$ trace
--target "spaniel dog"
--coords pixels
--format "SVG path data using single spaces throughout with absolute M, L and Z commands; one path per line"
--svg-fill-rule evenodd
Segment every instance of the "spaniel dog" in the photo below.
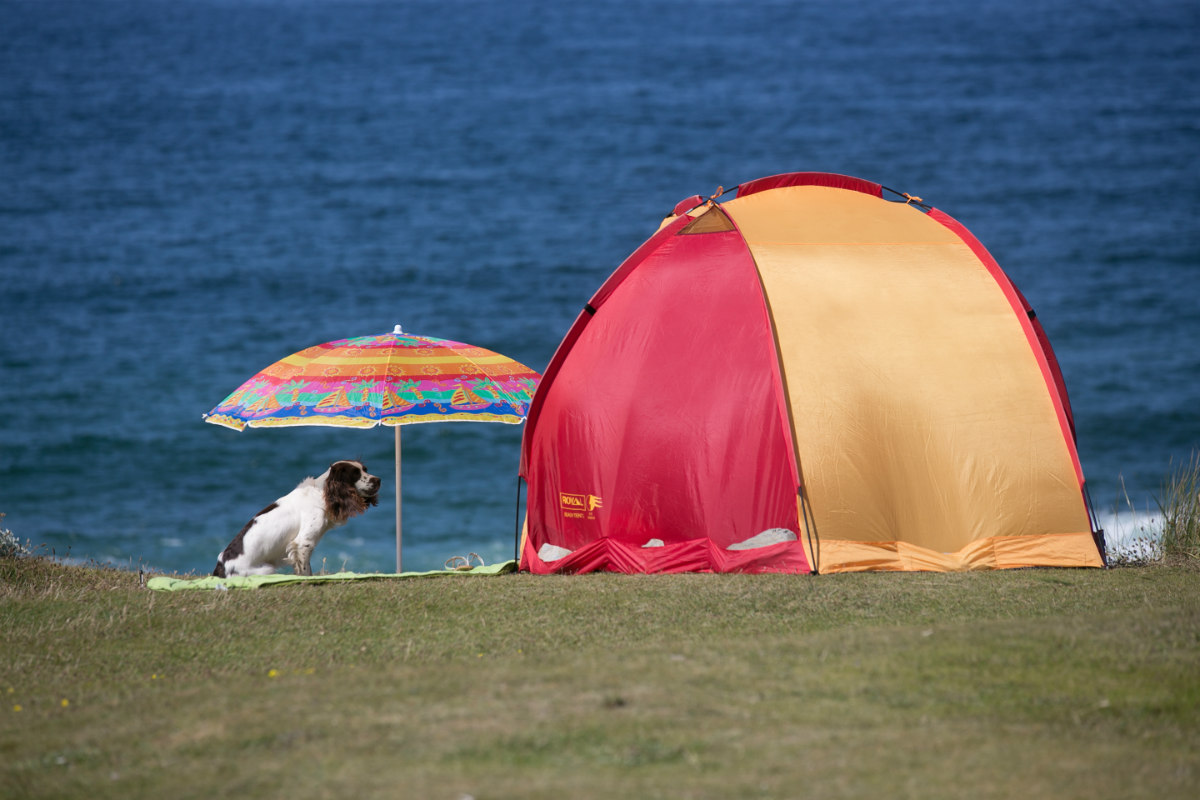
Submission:
M 310 561 L 313 551 L 326 532 L 376 504 L 381 482 L 380 478 L 369 474 L 365 466 L 359 461 L 336 461 L 321 477 L 305 479 L 293 490 L 259 512 L 237 535 L 219 556 L 213 575 L 222 578 L 238 575 L 271 575 L 283 564 L 291 564 L 297 575 L 312 575 Z

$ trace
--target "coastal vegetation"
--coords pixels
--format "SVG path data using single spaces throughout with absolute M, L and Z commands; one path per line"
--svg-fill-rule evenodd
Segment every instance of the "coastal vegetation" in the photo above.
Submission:
M 1193 451 L 1189 460 L 1175 469 L 1169 478 L 1165 480 L 1157 502 L 1162 521 L 1160 540 L 1161 552 L 1164 557 L 1173 558 L 1200 559 L 1200 451 Z
M 1137 530 L 1126 540 L 1110 546 L 1109 563 L 1120 566 L 1161 562 L 1194 561 L 1200 558 L 1200 450 L 1195 450 L 1187 461 L 1177 465 L 1172 462 L 1171 470 L 1163 480 L 1160 491 L 1154 498 L 1157 514 L 1149 509 L 1140 518 L 1145 521 L 1137 525 Z M 1126 491 L 1124 495 L 1124 503 L 1132 520 L 1140 519 L 1138 510 Z
M 7 528 L 2 527 L 5 514 L 0 513 L 0 558 L 5 558 L 32 555 L 33 552 L 28 541 L 22 542 Z

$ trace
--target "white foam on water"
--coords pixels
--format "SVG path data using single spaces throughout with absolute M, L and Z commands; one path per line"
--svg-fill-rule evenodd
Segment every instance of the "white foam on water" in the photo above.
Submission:
M 1107 548 L 1110 554 L 1147 555 L 1153 544 L 1157 542 L 1161 534 L 1162 524 L 1161 516 L 1157 511 L 1124 511 L 1096 513 L 1097 522 L 1104 531 Z

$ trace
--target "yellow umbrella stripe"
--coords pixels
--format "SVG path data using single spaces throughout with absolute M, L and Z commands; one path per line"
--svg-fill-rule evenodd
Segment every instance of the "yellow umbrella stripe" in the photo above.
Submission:
M 446 365 L 456 366 L 465 364 L 488 365 L 504 365 L 510 368 L 513 363 L 511 359 L 498 355 L 468 357 L 453 355 L 443 359 L 417 356 L 365 356 L 343 357 L 327 356 L 317 359 L 301 357 L 299 353 L 281 359 L 278 363 L 287 364 L 291 366 L 305 366 L 319 360 L 322 365 L 352 366 L 369 365 L 406 364 L 431 365 L 435 366 Z

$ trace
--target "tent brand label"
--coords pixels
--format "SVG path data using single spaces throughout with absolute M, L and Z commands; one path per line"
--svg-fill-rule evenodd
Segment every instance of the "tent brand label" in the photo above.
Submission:
M 583 494 L 560 492 L 560 506 L 565 518 L 584 519 L 595 519 L 595 509 L 602 507 L 602 499 L 598 496 L 590 494 Z

